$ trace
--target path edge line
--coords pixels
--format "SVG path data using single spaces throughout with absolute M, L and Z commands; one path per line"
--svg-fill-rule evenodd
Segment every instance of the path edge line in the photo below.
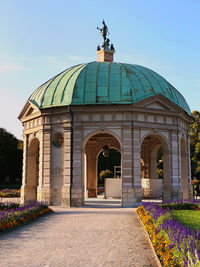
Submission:
M 143 222 L 142 222 L 140 217 L 137 211 L 136 212 L 142 226 L 146 236 L 147 236 L 148 241 L 150 245 L 154 255 L 157 263 L 159 267 L 162 267 L 161 263 L 156 253 L 151 240 L 147 231 L 145 230 Z

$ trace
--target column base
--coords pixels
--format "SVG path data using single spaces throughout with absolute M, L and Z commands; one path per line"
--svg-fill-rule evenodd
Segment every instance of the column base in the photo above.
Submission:
M 193 200 L 193 196 L 194 198 L 193 193 L 193 188 L 191 184 L 189 187 L 188 185 L 188 200 Z
M 42 201 L 48 204 L 48 205 L 52 205 L 52 190 L 49 186 L 47 187 L 48 186 L 43 186 L 41 189 L 41 201 Z
M 176 187 L 178 188 L 172 188 L 171 199 L 173 201 L 182 201 L 183 199 L 183 193 L 182 188 Z
M 66 207 L 70 207 L 70 189 L 71 191 L 70 185 L 64 185 L 62 188 L 62 206 Z
M 42 201 L 42 188 L 43 187 L 39 186 L 37 188 L 37 201 Z
M 27 191 L 28 191 L 26 186 L 24 185 L 22 185 L 20 191 L 20 204 L 24 204 L 27 199 Z
M 122 191 L 122 206 L 125 207 L 137 207 L 142 205 L 142 189 L 140 188 L 136 189 L 130 188 L 126 187 L 128 188 L 123 188 Z
M 83 204 L 83 195 L 82 188 L 73 188 L 72 186 L 71 197 L 71 206 L 74 207 L 79 207 L 83 206 L 84 202 Z
M 37 201 L 37 190 L 36 186 L 22 185 L 21 188 L 21 192 L 20 203 L 24 203 L 30 201 Z

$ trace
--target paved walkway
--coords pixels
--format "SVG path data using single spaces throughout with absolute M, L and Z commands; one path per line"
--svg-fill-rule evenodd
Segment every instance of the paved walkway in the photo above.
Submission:
M 11 267 L 39 267 L 69 267 L 102 266 L 107 267 L 130 266 L 145 267 L 158 266 L 146 235 L 136 213 L 136 209 L 122 208 L 118 207 L 112 208 L 99 208 L 89 207 L 68 209 L 59 207 L 54 208 L 56 213 L 48 215 L 39 219 L 32 223 L 0 236 L 0 266 Z

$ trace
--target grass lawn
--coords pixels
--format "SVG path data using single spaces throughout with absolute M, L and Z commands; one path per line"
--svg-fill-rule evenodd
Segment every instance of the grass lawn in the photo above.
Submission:
M 173 217 L 181 223 L 185 225 L 190 227 L 191 226 L 196 233 L 196 229 L 197 227 L 200 232 L 200 211 L 190 210 L 174 210 L 173 213 Z

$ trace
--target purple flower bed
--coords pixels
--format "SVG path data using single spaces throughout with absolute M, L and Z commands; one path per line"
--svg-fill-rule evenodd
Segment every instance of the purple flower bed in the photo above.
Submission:
M 14 209 L 19 207 L 21 205 L 19 203 L 7 202 L 0 202 L 0 210 L 2 211 L 3 210 Z
M 44 214 L 52 211 L 45 203 L 33 202 L 21 206 L 17 205 L 11 205 L 14 203 L 7 204 L 8 209 L 5 208 L 6 204 L 5 206 L 4 204 L 2 210 L 0 210 L 0 232 L 2 232 L 15 226 L 19 225 L 35 218 Z
M 145 209 L 151 216 L 155 222 L 159 230 L 164 232 L 169 237 L 170 241 L 170 249 L 173 249 L 174 253 L 174 257 L 178 257 L 181 261 L 183 265 L 182 266 L 197 266 L 200 260 L 200 234 L 198 228 L 195 232 L 191 227 L 186 227 L 173 218 L 173 211 L 172 207 L 174 206 L 176 210 L 181 209 L 187 209 L 187 207 L 192 207 L 194 210 L 199 208 L 198 205 L 191 202 L 182 202 L 164 203 L 164 205 L 153 202 L 143 202 L 143 206 Z

